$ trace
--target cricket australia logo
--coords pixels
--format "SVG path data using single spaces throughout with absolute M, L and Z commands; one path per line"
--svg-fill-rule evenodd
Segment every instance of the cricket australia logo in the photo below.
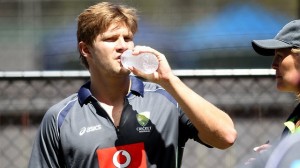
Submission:
M 139 124 L 142 127 L 137 127 L 136 129 L 139 133 L 150 132 L 151 130 L 151 126 L 146 127 L 146 126 L 148 123 L 150 119 L 150 112 L 146 111 L 147 112 L 141 112 L 136 115 L 137 120 Z

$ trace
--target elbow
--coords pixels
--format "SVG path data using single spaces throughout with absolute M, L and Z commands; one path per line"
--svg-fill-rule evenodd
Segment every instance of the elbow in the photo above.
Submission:
M 226 149 L 232 146 L 235 142 L 237 138 L 237 131 L 234 129 L 227 131 L 223 137 L 224 137 L 222 145 L 219 146 L 219 149 Z
M 235 142 L 237 137 L 237 133 L 235 129 L 233 127 L 232 129 L 228 129 L 224 132 L 219 132 L 213 136 L 209 136 L 212 134 L 207 134 L 206 137 L 203 133 L 201 137 L 201 134 L 198 135 L 199 137 L 204 143 L 213 147 L 216 148 L 223 150 L 228 148 L 232 146 Z

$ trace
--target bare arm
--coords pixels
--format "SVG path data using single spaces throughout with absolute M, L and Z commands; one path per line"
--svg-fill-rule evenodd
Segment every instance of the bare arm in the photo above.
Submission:
M 223 149 L 227 148 L 233 144 L 236 138 L 236 132 L 234 128 L 234 125 L 231 119 L 228 115 L 206 100 L 202 97 L 197 94 L 185 85 L 180 79 L 176 77 L 172 77 L 169 82 L 165 82 L 162 86 L 175 98 L 183 110 L 197 129 L 199 133 L 199 138 L 204 142 L 210 145 L 218 148 Z
M 183 83 L 178 77 L 173 74 L 169 65 L 164 55 L 153 49 L 148 47 L 141 47 L 137 46 L 134 51 L 135 53 L 144 52 L 150 52 L 154 53 L 157 57 L 159 61 L 159 67 L 157 71 L 153 74 L 147 75 L 140 72 L 135 69 L 131 69 L 133 73 L 144 78 L 148 80 L 159 84 L 163 87 L 176 99 L 180 106 L 189 118 L 198 131 L 200 139 L 207 144 L 220 149 L 224 149 L 230 147 L 234 142 L 237 136 L 236 130 L 235 130 L 233 122 L 229 116 L 224 112 L 212 104 L 196 93 Z

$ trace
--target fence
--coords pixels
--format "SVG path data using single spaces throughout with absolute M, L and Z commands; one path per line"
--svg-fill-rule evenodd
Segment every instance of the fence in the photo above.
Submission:
M 174 70 L 174 74 L 178 76 L 190 87 L 195 91 L 228 113 L 232 118 L 238 132 L 238 138 L 235 144 L 230 148 L 226 150 L 208 149 L 201 145 L 197 145 L 192 141 L 188 142 L 185 150 L 182 168 L 196 168 L 200 167 L 207 168 L 229 168 L 233 167 L 247 159 L 251 153 L 253 147 L 261 144 L 268 140 L 274 140 L 279 136 L 283 128 L 283 122 L 296 104 L 294 95 L 278 92 L 276 88 L 273 70 L 259 69 L 230 69 L 228 70 Z M 44 113 L 49 107 L 70 94 L 76 92 L 81 85 L 89 79 L 89 75 L 87 71 L 26 71 L 22 72 L 0 72 L 0 163 L 2 168 L 22 168 L 27 167 L 27 165 L 36 131 Z

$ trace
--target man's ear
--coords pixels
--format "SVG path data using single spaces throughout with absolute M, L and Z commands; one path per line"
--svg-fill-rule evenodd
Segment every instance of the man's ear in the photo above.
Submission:
M 79 45 L 77 46 L 79 46 L 79 50 L 82 56 L 83 55 L 84 57 L 88 57 L 90 54 L 89 48 L 87 44 L 81 41 L 80 43 L 79 41 Z

